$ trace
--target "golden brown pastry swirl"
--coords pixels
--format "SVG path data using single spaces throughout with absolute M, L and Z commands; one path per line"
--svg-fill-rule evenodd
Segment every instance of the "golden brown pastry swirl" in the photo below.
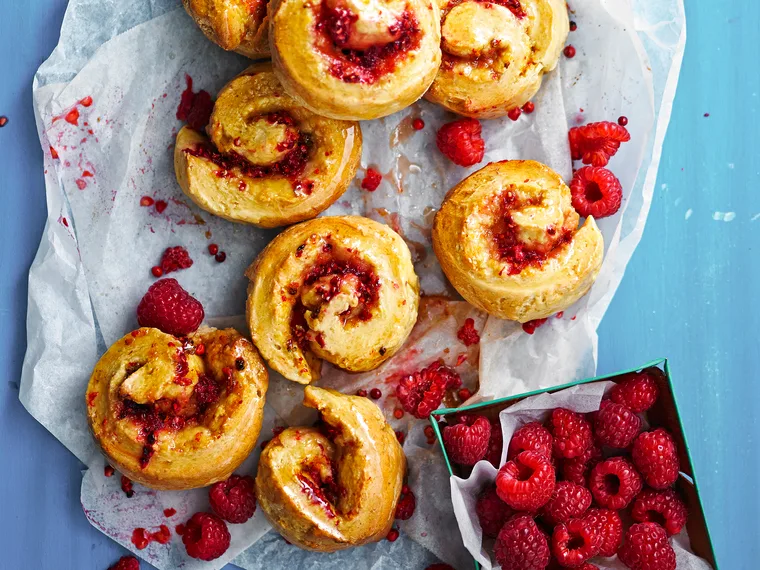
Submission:
M 268 57 L 269 53 L 267 7 L 267 0 L 183 0 L 183 4 L 186 10 L 209 39 L 224 49 L 236 52 L 253 59 Z
M 260 431 L 269 376 L 252 343 L 233 330 L 204 329 L 185 338 L 178 338 L 153 328 L 141 328 L 127 335 L 112 345 L 96 365 L 88 385 L 86 398 L 89 424 L 96 439 L 113 466 L 132 480 L 155 489 L 181 490 L 202 487 L 227 478 L 243 462 L 254 446 Z

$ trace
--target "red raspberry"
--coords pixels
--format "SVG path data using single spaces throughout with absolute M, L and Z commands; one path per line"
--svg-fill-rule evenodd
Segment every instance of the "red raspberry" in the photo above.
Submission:
M 594 419 L 594 433 L 597 442 L 601 445 L 621 449 L 628 448 L 638 434 L 642 424 L 642 420 L 624 405 L 605 400 L 601 402 L 601 407 Z
M 202 304 L 184 290 L 175 279 L 163 279 L 153 283 L 140 302 L 137 309 L 137 319 L 140 326 L 145 327 L 155 327 L 167 333 L 177 336 L 184 336 L 197 330 L 204 318 L 204 312 Z
M 395 519 L 402 520 L 408 520 L 413 516 L 416 506 L 416 499 L 414 494 L 405 486 L 401 494 L 396 508 Z
M 584 164 L 602 167 L 607 165 L 610 158 L 616 154 L 622 142 L 630 141 L 630 135 L 624 127 L 612 122 L 604 121 L 570 129 L 569 134 L 569 140 L 572 158 L 574 160 L 582 160 Z
M 441 127 L 437 134 L 436 143 L 441 153 L 459 166 L 468 167 L 481 162 L 484 156 L 485 148 L 485 143 L 481 137 L 481 124 L 477 120 L 470 118 L 462 118 L 446 124 Z
M 171 272 L 191 267 L 193 262 L 189 255 L 188 251 L 183 246 L 177 246 L 175 247 L 167 248 L 162 257 L 160 265 L 163 274 L 167 274 Z
M 579 518 L 575 518 L 556 526 L 552 535 L 552 552 L 561 566 L 568 568 L 576 568 L 582 566 L 591 558 L 598 554 L 601 546 L 601 537 L 597 534 L 596 529 L 591 523 Z
M 590 470 L 601 461 L 602 457 L 601 451 L 597 446 L 592 444 L 583 455 L 575 458 L 563 460 L 561 464 L 561 470 L 563 479 L 583 486 L 588 486 L 588 475 Z
M 434 362 L 424 369 L 402 378 L 396 388 L 396 395 L 404 410 L 418 418 L 427 418 L 431 412 L 439 407 L 447 390 L 455 390 L 461 388 L 461 379 L 456 371 L 438 362 Z
M 592 444 L 592 429 L 588 421 L 580 414 L 564 408 L 553 409 L 549 422 L 549 428 L 553 436 L 553 448 L 555 457 L 569 459 L 581 456 L 587 451 Z
M 209 497 L 210 505 L 214 513 L 229 523 L 238 524 L 244 523 L 252 517 L 256 508 L 256 499 L 254 481 L 252 477 L 233 475 L 228 479 L 214 484 L 209 491 Z
M 140 563 L 135 557 L 131 556 L 124 556 L 117 561 L 114 565 L 109 568 L 109 570 L 140 570 Z
M 647 489 L 641 492 L 634 502 L 632 513 L 632 518 L 638 522 L 654 522 L 661 525 L 666 531 L 668 535 L 678 535 L 687 522 L 687 510 L 685 505 L 674 489 L 667 489 L 663 491 L 656 491 Z
M 479 461 L 484 458 L 487 452 L 491 433 L 491 425 L 485 417 L 473 415 L 460 415 L 456 420 L 461 423 L 444 427 L 443 432 L 444 445 L 451 461 L 466 466 L 474 465 Z
M 676 570 L 676 557 L 673 549 L 669 542 L 667 534 L 663 528 L 654 523 L 646 522 L 632 525 L 626 535 L 624 544 L 618 552 L 619 560 L 632 570 Z
M 484 536 L 492 538 L 496 538 L 505 522 L 512 516 L 513 512 L 511 508 L 499 498 L 495 485 L 491 485 L 478 495 L 475 510 L 477 516 Z
M 550 460 L 538 452 L 530 451 L 525 451 L 501 467 L 496 477 L 497 492 L 500 498 L 512 508 L 523 511 L 534 511 L 544 506 L 552 496 L 556 481 L 555 470 Z
M 489 448 L 485 459 L 490 462 L 494 467 L 499 468 L 501 460 L 501 456 L 503 448 L 503 435 L 500 422 L 497 418 L 491 422 L 491 436 L 489 440 Z
M 378 188 L 382 181 L 382 174 L 374 168 L 368 168 L 366 171 L 365 176 L 361 184 L 362 189 L 369 190 L 367 191 L 374 192 Z
M 595 528 L 597 533 L 601 538 L 600 556 L 609 557 L 614 556 L 622 543 L 623 537 L 623 524 L 618 512 L 613 510 L 592 508 L 587 511 L 583 518 Z
M 589 479 L 589 486 L 595 500 L 600 506 L 615 510 L 625 509 L 642 489 L 642 479 L 630 461 L 622 457 L 614 457 L 601 462 L 592 469 Z
M 521 452 L 530 450 L 539 452 L 551 460 L 553 439 L 551 434 L 547 429 L 537 422 L 531 422 L 521 427 L 514 433 L 509 445 L 507 458 L 511 460 Z
M 182 539 L 187 551 L 188 555 L 194 558 L 206 561 L 211 561 L 223 555 L 230 545 L 231 536 L 224 521 L 215 515 L 208 513 L 200 512 L 194 514 L 186 523 Z
M 572 200 L 572 205 L 579 214 L 584 217 L 592 216 L 597 219 L 613 215 L 620 209 L 622 198 L 622 186 L 613 173 L 605 168 L 595 167 L 584 167 L 576 171 L 570 184 Z
M 678 478 L 680 464 L 675 443 L 672 437 L 666 430 L 659 428 L 653 431 L 641 433 L 633 443 L 632 458 L 634 463 L 650 487 L 658 490 L 662 490 L 673 485 Z
M 480 338 L 478 333 L 474 326 L 474 319 L 470 318 L 467 318 L 462 326 L 457 333 L 457 338 L 466 346 L 470 346 L 480 342 Z
M 554 491 L 550 500 L 542 509 L 542 515 L 546 522 L 552 526 L 566 522 L 572 518 L 577 518 L 584 514 L 590 506 L 592 501 L 592 496 L 590 491 L 584 487 L 568 481 L 561 481 L 556 484 Z
M 610 399 L 614 402 L 625 405 L 635 413 L 643 413 L 652 407 L 656 401 L 659 395 L 659 388 L 657 383 L 651 375 L 646 372 L 630 373 L 617 383 L 610 393 Z
M 530 515 L 516 515 L 507 521 L 499 533 L 494 548 L 494 553 L 497 561 L 503 570 L 544 570 L 550 561 L 550 551 L 547 539 Z

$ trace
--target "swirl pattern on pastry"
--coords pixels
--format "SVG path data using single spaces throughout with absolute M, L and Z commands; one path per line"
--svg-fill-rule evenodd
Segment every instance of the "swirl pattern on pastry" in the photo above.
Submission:
M 252 59 L 268 58 L 269 52 L 267 6 L 267 0 L 183 0 L 183 4 L 186 10 L 209 39 L 227 51 L 234 51 Z
M 470 176 L 449 191 L 435 219 L 433 230 L 434 250 L 448 279 L 461 295 L 474 306 L 500 318 L 524 322 L 547 317 L 570 306 L 587 293 L 601 268 L 604 247 L 602 234 L 591 216 L 579 229 L 579 216 L 572 206 L 570 191 L 558 174 L 542 164 L 532 161 L 505 161 L 490 164 Z
M 401 237 L 383 224 L 359 216 L 320 217 L 290 228 L 278 236 L 265 248 L 246 273 L 251 282 L 248 288 L 247 313 L 253 340 L 270 366 L 288 379 L 305 384 L 319 378 L 322 359 L 344 369 L 355 372 L 372 370 L 393 355 L 407 338 L 416 320 L 419 300 L 419 284 L 408 247 Z
M 569 22 L 566 3 L 562 0 L 440 0 L 442 13 L 442 64 L 436 79 L 426 95 L 427 99 L 461 115 L 476 118 L 493 118 L 506 115 L 509 111 L 526 103 L 537 93 L 541 85 L 543 74 L 555 69 L 569 31 Z
M 386 536 L 392 524 L 406 469 L 406 459 L 393 431 L 385 421 L 379 408 L 366 398 L 341 394 L 336 391 L 306 386 L 303 405 L 319 410 L 326 430 L 307 427 L 289 428 L 271 440 L 260 456 L 256 483 L 259 505 L 273 526 L 291 543 L 305 549 L 323 552 L 331 552 L 379 540 Z
M 186 338 L 178 338 L 153 328 L 140 328 L 125 336 L 110 347 L 97 364 L 90 379 L 86 395 L 89 425 L 97 441 L 113 466 L 132 480 L 154 489 L 181 490 L 202 487 L 227 478 L 248 456 L 260 432 L 268 380 L 266 368 L 253 345 L 233 329 L 202 329 Z
M 433 81 L 440 63 L 440 34 L 438 5 L 429 0 L 273 0 L 269 5 L 271 52 L 275 71 L 287 91 L 317 113 L 338 119 L 365 120 L 386 116 L 406 107 L 421 97 Z
M 285 94 L 272 72 L 270 63 L 253 65 L 227 85 L 220 93 L 215 105 L 208 129 L 209 137 L 186 126 L 178 134 L 175 149 L 175 171 L 182 190 L 201 208 L 228 220 L 249 223 L 262 227 L 274 227 L 293 223 L 314 217 L 340 197 L 354 177 L 361 155 L 361 131 L 358 123 L 325 118 L 316 115 Z

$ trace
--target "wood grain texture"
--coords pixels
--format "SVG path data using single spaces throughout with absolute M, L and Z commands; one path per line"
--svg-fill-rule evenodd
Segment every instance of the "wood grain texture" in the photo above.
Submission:
M 612 306 L 600 327 L 600 373 L 613 372 L 663 355 L 671 359 L 679 402 L 719 561 L 724 570 L 750 568 L 760 557 L 758 518 L 760 495 L 756 487 L 760 430 L 757 409 L 760 391 L 756 377 L 760 364 L 758 291 L 760 272 L 757 262 L 760 226 L 760 155 L 758 146 L 760 81 L 757 64 L 760 54 L 760 3 L 735 0 L 719 2 L 689 2 L 687 51 L 648 226 Z M 0 467 L 3 473 L 0 500 L 5 515 L 0 522 L 0 567 L 9 568 L 104 570 L 124 552 L 87 523 L 79 503 L 80 463 L 25 411 L 18 401 L 18 383 L 25 346 L 27 271 L 37 247 L 45 216 L 42 158 L 33 120 L 31 86 L 34 71 L 55 45 L 66 0 L 28 0 L 24 2 L 5 2 L 0 28 L 0 54 L 3 64 L 0 92 L 0 113 L 10 120 L 0 131 L 0 252 L 0 313 L 5 325 L 0 331 Z

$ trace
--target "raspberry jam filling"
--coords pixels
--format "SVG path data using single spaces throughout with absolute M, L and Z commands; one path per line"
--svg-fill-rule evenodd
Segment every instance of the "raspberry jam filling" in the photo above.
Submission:
M 540 204 L 540 198 L 534 201 L 520 201 L 515 192 L 508 190 L 501 197 L 499 220 L 495 226 L 491 228 L 494 245 L 500 260 L 509 263 L 508 275 L 519 275 L 526 267 L 541 267 L 543 263 L 563 246 L 572 240 L 573 232 L 563 228 L 559 230 L 552 227 L 547 228 L 546 232 L 550 238 L 547 244 L 526 244 L 519 237 L 520 228 L 513 220 L 510 212 L 515 209 L 527 206 L 534 206 Z
M 396 38 L 392 41 L 381 45 L 373 45 L 364 50 L 348 49 L 352 24 L 359 18 L 344 8 L 329 8 L 326 2 L 322 2 L 316 14 L 317 49 L 323 53 L 330 63 L 329 71 L 332 75 L 347 83 L 373 84 L 380 78 L 394 71 L 400 60 L 410 51 L 419 48 L 422 33 L 415 17 L 407 10 L 388 30 L 389 35 Z
M 301 473 L 296 476 L 300 484 L 302 492 L 307 496 L 312 503 L 323 508 L 328 518 L 336 518 L 336 513 L 334 507 L 340 497 L 343 493 L 336 480 L 335 471 L 335 467 L 332 461 L 325 457 L 323 460 L 329 462 L 330 472 L 327 476 L 323 475 L 318 464 L 309 464 L 305 465 Z

